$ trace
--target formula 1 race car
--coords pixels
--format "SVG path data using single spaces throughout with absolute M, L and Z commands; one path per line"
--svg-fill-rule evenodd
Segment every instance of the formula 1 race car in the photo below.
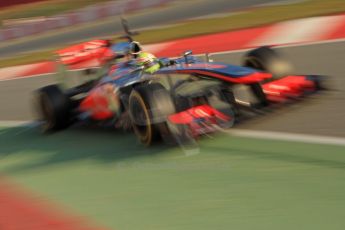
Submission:
M 127 27 L 125 27 L 126 35 L 128 42 L 121 42 L 113 45 L 105 40 L 99 40 L 68 48 L 58 52 L 60 65 L 76 67 L 82 61 L 87 61 L 97 56 L 97 60 L 101 60 L 105 71 L 97 78 L 71 88 L 64 89 L 59 85 L 49 85 L 38 90 L 38 103 L 44 131 L 51 132 L 64 129 L 76 122 L 96 122 L 120 128 L 133 130 L 140 142 L 147 146 L 157 140 L 162 139 L 167 142 L 184 143 L 194 141 L 196 137 L 222 129 L 232 127 L 239 114 L 239 107 L 262 108 L 273 103 L 277 103 L 300 97 L 307 93 L 317 91 L 320 87 L 320 77 L 309 75 L 290 75 L 286 73 L 290 66 L 275 50 L 268 47 L 261 47 L 248 52 L 244 59 L 244 66 L 238 66 L 210 61 L 207 54 L 205 61 L 194 56 L 188 51 L 178 58 L 162 58 L 155 60 L 160 66 L 159 70 L 153 73 L 146 72 L 143 66 L 137 66 L 135 60 L 126 60 L 126 50 L 133 40 Z M 110 64 L 109 60 L 115 60 L 115 64 Z

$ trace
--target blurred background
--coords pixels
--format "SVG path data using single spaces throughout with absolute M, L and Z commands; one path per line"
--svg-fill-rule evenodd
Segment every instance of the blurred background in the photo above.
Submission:
M 0 2 L 0 224 L 2 229 L 58 229 L 59 225 L 49 224 L 51 220 L 59 221 L 65 229 L 292 229 L 344 229 L 345 185 L 344 181 L 345 157 L 344 59 L 345 47 L 345 0 L 133 0 L 5 0 Z M 159 145 L 148 149 L 136 142 L 134 135 L 106 129 L 73 129 L 44 137 L 32 124 L 34 117 L 31 93 L 40 87 L 58 82 L 53 61 L 55 51 L 76 44 L 94 39 L 108 39 L 116 43 L 123 32 L 120 20 L 121 16 L 127 19 L 131 29 L 141 33 L 134 38 L 143 44 L 144 48 L 158 56 L 177 56 L 187 49 L 193 50 L 195 54 L 212 53 L 212 60 L 241 65 L 243 56 L 250 49 L 263 45 L 275 46 L 294 65 L 296 74 L 314 74 L 327 76 L 327 91 L 309 97 L 304 100 L 250 119 L 235 127 L 245 132 L 219 134 L 215 137 L 200 140 L 200 154 L 188 157 L 179 149 Z M 70 72 L 72 81 L 83 77 L 79 71 Z M 32 213 L 22 207 L 34 207 Z

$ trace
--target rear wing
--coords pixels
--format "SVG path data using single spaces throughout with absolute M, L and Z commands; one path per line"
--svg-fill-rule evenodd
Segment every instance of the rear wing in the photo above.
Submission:
M 90 79 L 98 79 L 107 74 L 111 65 L 118 59 L 124 58 L 128 53 L 130 42 L 133 41 L 132 36 L 139 33 L 130 31 L 128 23 L 125 19 L 121 18 L 121 23 L 125 34 L 119 38 L 127 40 L 127 41 L 118 42 L 114 44 L 110 39 L 97 39 L 77 44 L 55 51 L 55 56 L 57 75 L 59 77 L 58 81 L 67 86 L 70 78 L 74 75 L 80 75 L 80 81 L 84 81 Z M 83 70 L 81 71 L 69 71 L 71 70 Z
M 86 82 L 91 82 L 107 74 L 109 66 L 116 57 L 116 55 L 111 48 L 111 44 L 110 40 L 93 40 L 91 41 L 85 42 L 67 47 L 56 51 L 55 50 L 56 72 L 57 72 L 56 77 L 61 86 L 67 89 L 70 88 L 75 87 Z M 79 70 L 77 71 L 70 71 L 72 70 Z
M 83 62 L 87 62 L 94 61 L 95 65 L 101 65 L 108 60 L 112 59 L 116 55 L 110 48 L 111 44 L 110 40 L 93 40 L 78 44 L 56 51 L 57 57 L 57 61 L 62 64 L 70 66 L 71 65 L 75 65 Z
M 65 65 L 71 66 L 84 62 L 89 62 L 93 61 L 95 66 L 94 67 L 103 65 L 109 60 L 123 57 L 129 49 L 129 45 L 133 40 L 132 36 L 137 35 L 138 32 L 130 30 L 127 20 L 121 17 L 121 23 L 123 28 L 124 34 L 120 38 L 128 40 L 125 42 L 120 42 L 116 44 L 112 44 L 111 40 L 102 39 L 94 40 L 82 43 L 75 45 L 56 51 L 57 57 L 57 61 Z

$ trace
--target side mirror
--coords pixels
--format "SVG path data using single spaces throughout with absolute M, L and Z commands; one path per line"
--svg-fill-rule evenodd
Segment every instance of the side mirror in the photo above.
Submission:
M 185 59 L 185 63 L 188 64 L 190 64 L 188 62 L 188 58 L 187 57 L 192 54 L 192 51 L 190 50 L 188 50 L 184 52 L 183 55 Z
M 188 50 L 184 52 L 183 55 L 184 56 L 188 56 L 192 54 L 192 51 L 190 50 Z
M 211 60 L 211 55 L 209 53 L 205 53 L 206 62 L 213 62 L 212 58 Z

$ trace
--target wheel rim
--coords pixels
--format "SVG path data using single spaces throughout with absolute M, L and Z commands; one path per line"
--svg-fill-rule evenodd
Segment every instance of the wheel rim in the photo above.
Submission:
M 152 128 L 149 113 L 147 108 L 142 98 L 137 92 L 133 92 L 130 103 L 130 116 L 133 124 L 133 128 L 135 133 L 139 138 L 142 143 L 146 145 L 150 145 L 152 140 Z

